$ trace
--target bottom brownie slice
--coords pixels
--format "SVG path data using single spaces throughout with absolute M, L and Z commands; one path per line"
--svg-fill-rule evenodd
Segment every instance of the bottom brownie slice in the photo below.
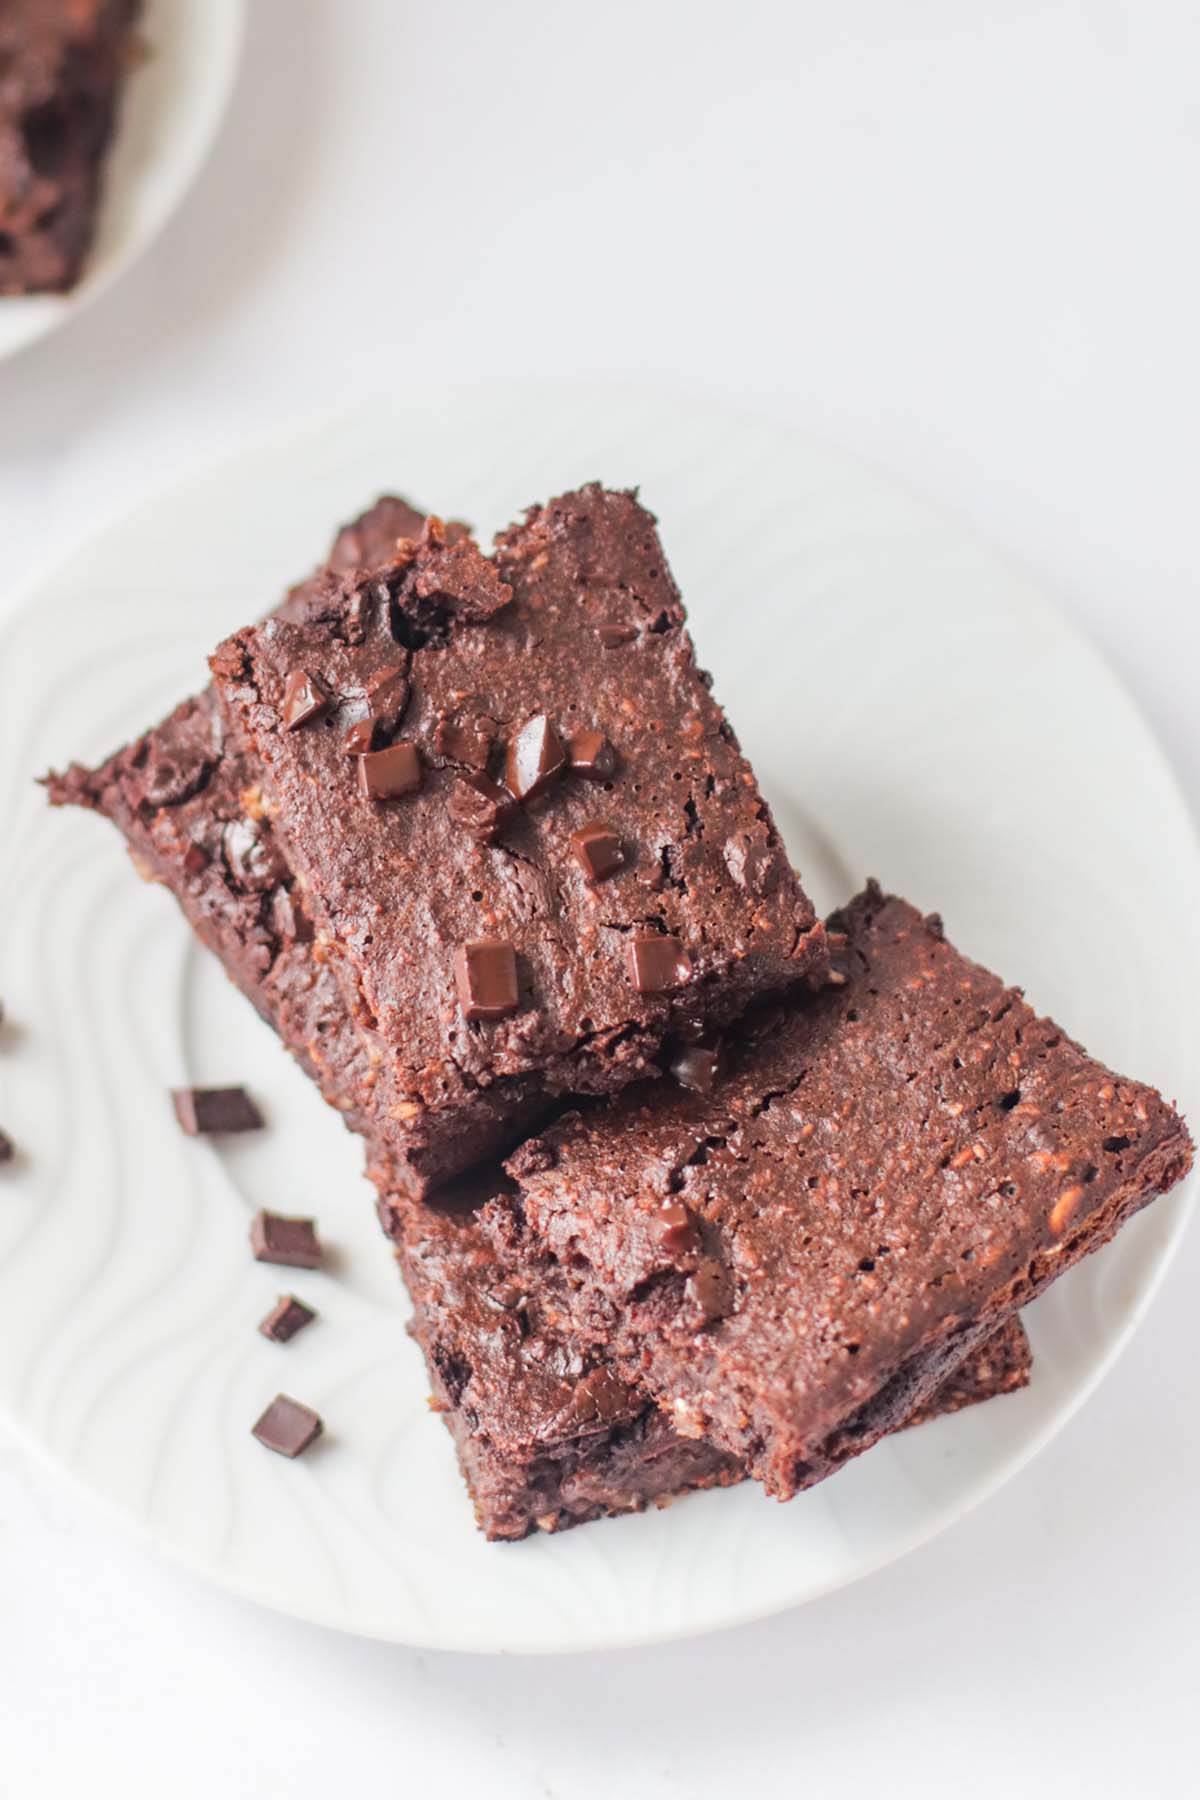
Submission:
M 379 1202 L 380 1219 L 392 1239 L 414 1304 L 411 1330 L 426 1356 L 436 1406 L 451 1432 L 480 1528 L 491 1539 L 514 1539 L 665 1503 L 685 1491 L 735 1484 L 747 1474 L 742 1462 L 704 1440 L 679 1436 L 661 1411 L 622 1378 L 602 1353 L 588 1353 L 562 1336 L 545 1316 L 537 1291 L 523 1292 L 479 1221 L 479 1206 L 497 1194 L 501 1177 L 481 1175 L 462 1179 L 426 1202 L 392 1194 Z M 1027 1335 L 1014 1315 L 905 1424 L 919 1423 L 1028 1384 L 1032 1359 Z

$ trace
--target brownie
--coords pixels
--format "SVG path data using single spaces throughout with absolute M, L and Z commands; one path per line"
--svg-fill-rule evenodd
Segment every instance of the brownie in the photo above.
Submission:
M 298 621 L 277 618 L 230 638 L 212 661 L 223 704 L 263 768 L 265 803 L 351 1009 L 390 1068 L 408 1145 L 393 1161 L 392 1178 L 420 1193 L 516 1135 L 562 1093 L 606 1094 L 655 1073 L 665 1041 L 737 1017 L 753 999 L 795 984 L 824 960 L 824 939 L 744 758 L 697 664 L 652 518 L 631 495 L 590 486 L 537 509 L 499 538 L 494 560 L 432 522 L 385 567 L 330 582 L 327 603 Z
M 66 290 L 76 283 L 93 237 L 104 159 L 114 125 L 123 78 L 130 62 L 132 30 L 141 10 L 141 0 L 4 0 L 0 8 L 0 296 Z
M 380 1203 L 380 1218 L 392 1239 L 414 1306 L 411 1330 L 426 1356 L 436 1407 L 449 1427 L 480 1527 L 489 1538 L 520 1538 L 535 1528 L 549 1531 L 666 1502 L 684 1491 L 735 1484 L 745 1477 L 740 1461 L 704 1440 L 680 1435 L 638 1387 L 623 1377 L 601 1351 L 583 1349 L 544 1313 L 537 1288 L 522 1287 L 480 1223 L 480 1205 L 498 1191 L 496 1177 L 479 1174 L 460 1178 L 424 1202 L 397 1194 Z M 945 1393 L 935 1393 L 922 1409 L 922 1421 L 1025 1384 L 1031 1364 L 1028 1340 L 1018 1319 L 1012 1318 L 956 1372 Z
M 434 1398 L 453 1436 L 481 1528 L 492 1538 L 515 1538 L 657 1503 L 688 1489 L 725 1485 L 743 1478 L 738 1460 L 706 1442 L 674 1432 L 661 1410 L 614 1370 L 606 1356 L 545 1324 L 537 1297 L 512 1293 L 512 1274 L 479 1221 L 479 1198 L 494 1196 L 500 1184 L 480 1177 L 422 1202 L 393 1193 L 381 1211 L 414 1299 L 414 1333 L 427 1358 Z M 328 964 L 315 958 L 302 902 L 255 802 L 245 806 L 258 787 L 255 766 L 222 732 L 212 695 L 186 702 L 162 725 L 95 772 L 77 769 L 55 780 L 52 797 L 95 805 L 122 826 L 141 869 L 168 886 L 236 982 L 358 1131 L 386 1131 L 387 1106 L 375 1084 L 377 1072 Z M 1006 1357 L 987 1345 L 994 1366 L 967 1364 L 956 1374 L 961 1405 L 1004 1389 L 1014 1368 L 1028 1367 L 1028 1346 L 1014 1324 Z M 343 553 L 370 558 L 396 521 L 388 501 L 341 535 Z M 295 609 L 307 603 L 303 587 L 288 602 Z
M 558 1122 L 508 1162 L 519 1192 L 485 1209 L 501 1257 L 537 1284 L 550 1323 L 604 1350 L 624 1375 L 657 1400 L 678 1431 L 724 1448 L 780 1498 L 815 1483 L 910 1414 L 998 1324 L 1188 1170 L 1192 1148 L 1184 1123 L 1154 1090 L 1110 1073 L 994 976 L 956 953 L 939 923 L 872 886 L 828 924 L 840 938 L 829 986 L 806 1000 L 764 1009 L 727 1050 L 725 1072 L 709 1092 L 642 1090 Z

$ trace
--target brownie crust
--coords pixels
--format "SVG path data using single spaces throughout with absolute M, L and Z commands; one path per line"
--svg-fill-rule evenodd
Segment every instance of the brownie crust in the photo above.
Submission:
M 93 238 L 104 158 L 111 136 L 141 0 L 5 0 L 0 9 L 0 296 L 67 290 L 76 283 Z
M 392 1175 L 419 1192 L 463 1168 L 462 1147 L 498 1149 L 561 1093 L 607 1093 L 656 1073 L 664 1040 L 738 1016 L 754 998 L 794 984 L 824 961 L 824 939 L 748 767 L 696 661 L 652 518 L 633 497 L 592 486 L 536 509 L 499 539 L 494 561 L 463 539 L 449 545 L 434 523 L 368 583 L 352 575 L 301 623 L 277 619 L 231 638 L 212 661 L 223 704 L 263 768 L 267 807 L 353 1013 L 392 1059 L 410 1142 Z M 372 755 L 347 754 L 365 726 L 375 749 L 405 746 L 404 785 L 381 799 L 370 790 Z M 311 679 L 321 715 L 295 711 Z
M 519 1193 L 487 1208 L 499 1250 L 561 1308 L 560 1327 L 605 1347 L 624 1374 L 657 1400 L 677 1429 L 723 1447 L 782 1499 L 819 1480 L 913 1412 L 1007 1316 L 1188 1171 L 1192 1145 L 1182 1121 L 1154 1090 L 1111 1074 L 993 975 L 962 958 L 945 940 L 940 923 L 872 887 L 828 924 L 841 937 L 830 985 L 807 1001 L 763 1010 L 729 1051 L 727 1073 L 711 1094 L 634 1092 L 605 1107 L 562 1119 L 508 1162 Z

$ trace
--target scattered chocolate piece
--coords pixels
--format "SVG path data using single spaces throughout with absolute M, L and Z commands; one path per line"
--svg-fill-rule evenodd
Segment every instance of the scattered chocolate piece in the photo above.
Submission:
M 610 623 L 599 625 L 596 629 L 598 639 L 605 650 L 611 650 L 622 646 L 634 640 L 638 635 L 637 627 Z
M 184 874 L 191 879 L 198 877 L 207 867 L 210 861 L 209 852 L 199 843 L 194 841 L 188 844 L 182 860 Z
M 506 786 L 517 800 L 524 800 L 543 789 L 566 765 L 566 755 L 555 728 L 546 715 L 542 714 L 527 721 L 509 742 L 506 759 Z
M 355 756 L 365 755 L 372 750 L 375 741 L 376 721 L 370 716 L 357 721 L 348 728 L 343 737 L 342 743 L 345 754 Z
M 270 1404 L 252 1428 L 252 1434 L 267 1448 L 288 1458 L 294 1458 L 303 1453 L 324 1430 L 323 1421 L 314 1410 L 281 1393 Z
M 699 1247 L 700 1240 L 698 1230 L 687 1207 L 679 1201 L 666 1201 L 660 1207 L 653 1221 L 654 1234 L 661 1248 L 671 1256 L 688 1255 Z
M 259 1323 L 258 1330 L 264 1336 L 274 1342 L 285 1343 L 316 1318 L 316 1311 L 293 1295 L 281 1295 L 272 1309 Z
M 628 946 L 628 965 L 631 982 L 638 992 L 645 994 L 661 993 L 682 986 L 691 976 L 691 958 L 677 936 L 667 934 L 642 934 L 631 937 Z
M 591 823 L 573 832 L 570 839 L 572 849 L 589 883 L 598 883 L 624 866 L 625 858 L 619 835 L 608 825 L 601 823 Z
M 435 750 L 438 755 L 450 762 L 481 773 L 486 771 L 496 731 L 496 722 L 486 715 L 472 714 L 457 717 L 444 714 L 439 717 L 435 732 Z
M 419 790 L 422 782 L 420 758 L 415 746 L 407 742 L 401 742 L 387 748 L 359 756 L 359 789 L 368 798 L 383 801 L 406 796 Z
M 701 1094 L 710 1094 L 718 1076 L 720 1057 L 720 1042 L 700 1042 L 681 1044 L 671 1057 L 669 1064 L 670 1073 L 681 1086 Z
M 287 675 L 282 702 L 282 718 L 285 729 L 292 732 L 324 714 L 329 709 L 330 699 L 318 680 L 303 669 L 294 669 Z
M 14 1142 L 4 1130 L 0 1128 L 0 1165 L 11 1162 L 15 1157 L 16 1152 Z
M 510 793 L 484 774 L 464 774 L 457 777 L 449 802 L 449 811 L 453 821 L 482 843 L 494 843 L 516 812 L 516 804 Z
M 499 1020 L 515 1012 L 519 1002 L 516 957 L 511 944 L 496 938 L 468 941 L 457 950 L 455 961 L 455 980 L 464 1015 L 469 1022 Z
M 256 1213 L 251 1224 L 250 1238 L 254 1258 L 259 1261 L 309 1269 L 321 1267 L 323 1252 L 312 1218 L 277 1215 L 264 1209 Z
M 191 1136 L 229 1133 L 259 1129 L 265 1124 L 260 1110 L 243 1087 L 193 1087 L 170 1091 L 177 1119 L 184 1132 Z
M 568 754 L 570 768 L 573 773 L 587 779 L 602 781 L 610 779 L 616 772 L 616 755 L 611 743 L 602 732 L 590 728 L 576 733 L 569 739 Z

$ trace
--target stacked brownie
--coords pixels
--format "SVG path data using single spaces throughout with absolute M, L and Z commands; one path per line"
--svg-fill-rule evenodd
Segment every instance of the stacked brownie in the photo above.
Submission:
M 141 0 L 4 0 L 0 8 L 0 296 L 65 290 L 76 283 L 93 237 L 104 162 L 131 53 L 133 29 L 141 9 Z
M 140 871 L 170 887 L 206 943 L 368 1146 L 382 1214 L 414 1301 L 414 1327 L 486 1533 L 515 1538 L 751 1476 L 786 1498 L 898 1426 L 1023 1384 L 1030 1363 L 1015 1309 L 1186 1170 L 1191 1148 L 1182 1122 L 1154 1091 L 1111 1075 L 1001 983 L 951 949 L 938 923 L 871 887 L 825 927 L 817 921 L 693 649 L 652 519 L 633 497 L 593 486 L 531 511 L 484 556 L 468 535 L 386 499 L 339 535 L 328 563 L 269 619 L 219 647 L 212 687 L 101 767 L 51 778 L 52 799 L 99 809 L 123 830 Z

